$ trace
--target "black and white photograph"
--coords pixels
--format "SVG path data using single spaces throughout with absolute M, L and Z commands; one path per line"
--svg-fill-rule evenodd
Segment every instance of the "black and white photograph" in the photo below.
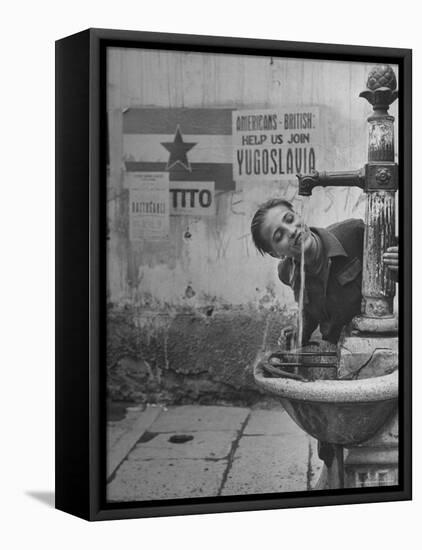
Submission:
M 106 49 L 106 312 L 106 443 L 106 500 L 108 504 L 177 501 L 189 499 L 325 494 L 397 488 L 401 482 L 399 393 L 400 232 L 404 220 L 399 217 L 400 67 L 393 63 L 194 51 L 108 45 Z
M 418 436 L 422 410 L 419 336 L 422 290 L 419 286 L 422 188 L 419 183 L 420 113 L 422 36 L 416 2 L 319 1 L 199 2 L 193 0 L 32 2 L 5 4 L 2 40 L 2 285 L 2 523 L 0 547 L 7 550 L 144 549 L 165 550 L 271 550 L 288 547 L 308 550 L 414 550 L 420 537 L 422 440 Z

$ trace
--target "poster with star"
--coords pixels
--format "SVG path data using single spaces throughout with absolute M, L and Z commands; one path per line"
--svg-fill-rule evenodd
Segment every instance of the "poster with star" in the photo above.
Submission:
M 215 216 L 215 192 L 235 190 L 232 159 L 232 109 L 188 109 L 130 108 L 123 113 L 123 158 L 127 174 L 147 172 L 167 172 L 169 179 L 170 205 L 170 215 Z
M 216 191 L 235 190 L 232 159 L 232 108 L 129 108 L 123 114 L 123 158 L 127 172 L 143 172 L 168 171 L 170 184 L 176 181 L 214 181 Z

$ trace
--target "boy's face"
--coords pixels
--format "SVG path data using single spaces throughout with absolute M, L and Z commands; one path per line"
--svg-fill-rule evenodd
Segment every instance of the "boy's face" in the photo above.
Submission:
M 305 255 L 312 242 L 312 238 L 309 229 L 306 225 L 302 225 L 299 216 L 293 211 L 286 206 L 280 205 L 274 207 L 267 211 L 261 229 L 262 236 L 268 245 L 271 251 L 271 255 L 277 258 L 285 257 L 300 258 L 302 243 L 303 241 Z

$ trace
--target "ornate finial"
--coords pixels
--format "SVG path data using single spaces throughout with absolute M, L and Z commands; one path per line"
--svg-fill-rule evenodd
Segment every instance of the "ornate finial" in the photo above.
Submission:
M 375 90 L 381 88 L 388 88 L 392 91 L 396 89 L 397 85 L 396 77 L 392 68 L 388 65 L 376 65 L 370 72 L 368 76 L 367 85 L 368 90 Z
M 360 93 L 360 97 L 364 97 L 373 107 L 374 111 L 382 111 L 386 113 L 389 107 L 398 97 L 397 82 L 395 74 L 390 65 L 377 65 L 369 73 L 367 81 L 367 89 Z

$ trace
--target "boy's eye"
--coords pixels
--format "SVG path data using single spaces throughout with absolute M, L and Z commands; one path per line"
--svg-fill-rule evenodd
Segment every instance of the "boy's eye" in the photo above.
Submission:
M 276 231 L 273 238 L 275 242 L 279 242 L 282 239 L 283 233 L 280 229 Z
M 293 214 L 291 213 L 287 213 L 289 214 L 286 214 L 285 218 L 285 222 L 290 223 L 292 222 L 294 218 L 293 219 Z

